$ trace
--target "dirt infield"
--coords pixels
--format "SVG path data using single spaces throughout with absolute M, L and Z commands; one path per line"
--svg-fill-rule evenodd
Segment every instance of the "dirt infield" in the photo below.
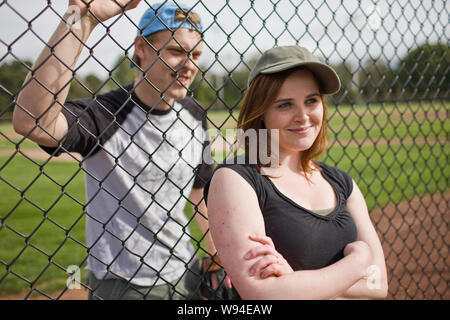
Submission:
M 29 290 L 16 295 L 0 296 L 0 300 L 45 300 L 88 300 L 88 290 L 84 288 L 79 289 L 67 290 L 63 293 L 61 292 L 57 292 L 50 294 L 50 298 L 41 294 L 36 293 L 28 297 L 29 293 Z
M 448 139 L 441 137 L 437 138 L 397 138 L 388 140 L 383 138 L 379 138 L 374 141 L 370 139 L 366 139 L 363 141 L 353 140 L 341 140 L 337 143 L 330 140 L 330 147 L 335 145 L 340 146 L 351 147 L 373 145 L 379 146 L 390 144 L 388 145 L 413 144 L 411 143 L 422 144 L 426 143 L 433 144 L 443 144 L 447 143 Z M 64 161 L 81 161 L 82 158 L 80 154 L 76 153 L 63 153 L 57 157 L 52 157 L 40 148 L 21 148 L 20 151 L 14 150 L 0 150 L 0 156 L 23 156 L 28 158 L 37 160 Z M 228 137 L 227 141 L 222 136 L 214 138 L 211 145 L 211 151 L 218 153 L 225 152 L 230 152 L 234 142 L 234 137 Z
M 37 148 L 31 149 L 20 149 L 20 151 L 0 150 L 0 156 L 12 156 L 14 153 L 14 156 L 22 156 L 31 159 L 37 160 L 64 161 L 81 161 L 82 159 L 81 155 L 77 153 L 63 153 L 57 157 L 52 157 L 41 149 Z
M 449 253 L 450 237 L 449 232 L 450 216 L 449 212 L 450 192 L 442 194 L 425 195 L 420 197 L 416 197 L 410 201 L 404 201 L 396 205 L 390 205 L 382 209 L 372 211 L 371 216 L 381 240 L 386 260 L 389 280 L 389 299 L 450 299 L 450 266 Z

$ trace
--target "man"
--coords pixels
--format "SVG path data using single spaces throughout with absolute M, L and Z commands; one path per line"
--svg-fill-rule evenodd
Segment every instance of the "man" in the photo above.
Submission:
M 209 177 L 213 168 L 202 163 L 202 152 L 207 142 L 206 123 L 202 107 L 191 98 L 185 98 L 188 89 L 198 71 L 198 64 L 202 49 L 202 28 L 199 17 L 187 7 L 169 2 L 154 5 L 143 14 L 134 46 L 135 54 L 133 61 L 140 71 L 134 83 L 91 99 L 66 100 L 76 63 L 89 36 L 97 24 L 137 6 L 140 0 L 97 0 L 91 1 L 71 0 L 69 10 L 33 66 L 18 97 L 13 118 L 14 127 L 17 132 L 34 141 L 50 154 L 56 156 L 63 152 L 79 152 L 83 157 L 82 163 L 86 182 L 86 237 L 88 253 L 88 281 L 91 299 L 173 299 L 194 298 L 200 284 L 198 266 L 188 232 L 188 221 L 183 212 L 187 199 L 192 203 L 197 221 L 206 238 L 207 249 L 210 255 L 214 255 L 215 249 L 208 231 L 206 207 L 202 198 L 204 183 Z M 71 12 L 81 11 L 81 16 L 75 22 Z

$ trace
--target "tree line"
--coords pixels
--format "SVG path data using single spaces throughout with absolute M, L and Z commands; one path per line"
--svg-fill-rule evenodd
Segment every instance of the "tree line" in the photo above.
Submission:
M 449 70 L 450 60 L 450 47 L 446 44 L 439 43 L 435 44 L 423 44 L 409 51 L 394 67 L 387 60 L 373 58 L 365 61 L 360 65 L 355 66 L 345 61 L 333 66 L 340 77 L 342 84 L 340 92 L 330 98 L 329 104 L 350 104 L 424 100 L 440 98 L 448 99 L 450 86 Z M 208 109 L 232 109 L 239 108 L 247 86 L 248 74 L 256 61 L 256 57 L 248 61 L 242 61 L 239 66 L 231 70 L 218 73 L 211 70 L 206 66 L 200 66 L 200 70 L 191 88 L 192 94 L 204 106 Z M 130 58 L 121 55 L 117 60 L 109 74 L 104 80 L 92 73 L 85 76 L 75 76 L 71 83 L 68 99 L 88 97 L 131 83 L 135 77 L 137 70 L 129 68 Z M 32 66 L 30 61 L 14 60 L 0 64 L 0 118 L 10 118 L 16 97 L 22 86 L 26 75 Z

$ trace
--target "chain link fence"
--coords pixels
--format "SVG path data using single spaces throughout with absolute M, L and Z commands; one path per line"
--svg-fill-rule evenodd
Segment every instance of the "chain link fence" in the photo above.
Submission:
M 190 93 L 205 107 L 208 130 L 211 134 L 214 161 L 221 162 L 229 151 L 229 143 L 220 139 L 226 131 L 234 127 L 250 69 L 262 51 L 277 45 L 297 44 L 306 47 L 336 69 L 342 80 L 342 91 L 329 99 L 329 150 L 322 160 L 349 172 L 363 191 L 371 216 L 381 240 L 387 263 L 390 299 L 450 299 L 449 243 L 450 201 L 449 176 L 450 89 L 449 4 L 445 1 L 322 1 L 310 0 L 212 1 L 185 1 L 201 16 L 204 26 L 204 44 L 199 73 Z M 35 144 L 14 132 L 11 123 L 12 112 L 31 64 L 50 37 L 53 28 L 62 20 L 67 2 L 2 0 L 0 6 L 3 27 L 0 36 L 0 256 L 0 298 L 38 298 L 61 299 L 73 297 L 85 298 L 89 289 L 84 268 L 91 248 L 86 245 L 85 222 L 90 215 L 85 195 L 84 180 L 93 176 L 84 170 L 82 157 L 76 153 L 54 157 L 46 154 Z M 137 8 L 97 26 L 74 70 L 68 99 L 89 97 L 130 84 L 136 75 L 129 65 L 133 52 L 133 39 L 139 17 L 154 1 L 142 1 Z M 180 225 L 180 238 L 188 235 L 198 258 L 206 256 L 204 235 L 194 220 L 195 211 L 182 191 L 180 200 L 187 200 L 185 224 Z M 130 212 L 140 224 L 139 212 Z M 170 221 L 171 208 L 163 208 Z M 133 188 L 140 187 L 137 179 Z

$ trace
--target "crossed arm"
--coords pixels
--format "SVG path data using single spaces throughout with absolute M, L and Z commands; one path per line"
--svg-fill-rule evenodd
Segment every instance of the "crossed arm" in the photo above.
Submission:
M 348 207 L 354 217 L 358 232 L 358 241 L 347 245 L 344 251 L 344 258 L 331 265 L 321 269 L 296 271 L 286 268 L 279 274 L 267 271 L 270 266 L 278 263 L 272 262 L 267 263 L 268 259 L 264 255 L 264 248 L 271 245 L 254 242 L 255 237 L 261 239 L 265 238 L 265 230 L 264 223 L 255 193 L 248 183 L 233 170 L 226 168 L 222 168 L 214 174 L 210 187 L 208 198 L 209 224 L 215 245 L 226 271 L 243 299 L 322 299 L 345 298 L 381 298 L 385 296 L 387 291 L 387 285 L 384 258 L 378 238 L 369 218 L 364 200 L 357 186 L 348 201 Z M 380 271 L 379 288 L 367 285 L 365 278 L 367 270 L 370 265 L 375 265 Z M 249 274 L 249 270 L 256 271 L 253 275 Z M 287 265 L 282 260 L 281 265 Z

